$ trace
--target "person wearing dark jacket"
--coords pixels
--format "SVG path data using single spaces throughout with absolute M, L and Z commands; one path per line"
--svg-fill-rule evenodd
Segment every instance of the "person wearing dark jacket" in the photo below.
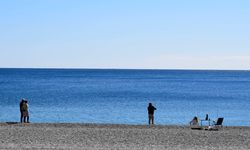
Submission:
M 21 124 L 23 121 L 23 117 L 24 119 L 23 114 L 22 108 L 25 100 L 23 99 L 22 99 L 19 104 L 20 108 L 20 115 L 21 113 L 20 120 Z
M 148 120 L 149 118 L 148 122 L 150 126 L 151 122 L 153 126 L 154 124 L 154 111 L 157 109 L 151 104 L 153 103 L 149 103 L 148 110 Z

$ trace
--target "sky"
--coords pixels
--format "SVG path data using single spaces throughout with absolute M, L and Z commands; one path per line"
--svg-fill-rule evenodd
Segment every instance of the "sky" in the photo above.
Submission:
M 128 69 L 208 69 L 243 70 L 250 70 L 250 0 L 132 0 L 19 0 L 2 0 L 0 3 L 0 68 L 105 68 Z

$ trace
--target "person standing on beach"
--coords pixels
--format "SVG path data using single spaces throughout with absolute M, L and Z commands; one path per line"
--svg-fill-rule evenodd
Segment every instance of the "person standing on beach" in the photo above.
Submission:
M 29 117 L 28 106 L 28 102 L 29 101 L 25 100 L 22 107 L 22 111 L 24 119 L 25 124 L 26 123 L 26 119 L 27 119 L 27 123 L 29 123 Z
M 20 115 L 21 113 L 20 121 L 22 124 L 23 120 L 23 113 L 22 108 L 24 103 L 24 99 L 22 99 L 19 104 L 20 108 Z
M 153 103 L 149 103 L 148 110 L 148 120 L 149 118 L 148 122 L 150 126 L 151 122 L 153 126 L 154 124 L 154 111 L 157 109 L 151 104 Z

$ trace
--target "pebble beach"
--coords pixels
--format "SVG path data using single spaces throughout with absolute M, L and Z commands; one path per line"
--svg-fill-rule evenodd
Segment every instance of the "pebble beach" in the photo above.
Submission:
M 194 130 L 187 126 L 179 126 L 157 125 L 150 127 L 146 125 L 127 125 L 105 124 L 88 124 L 66 123 L 31 123 L 27 124 L 15 123 L 0 123 L 0 149 L 9 149 L 13 150 L 22 149 L 89 149 L 93 150 L 100 149 L 106 150 L 107 149 L 134 149 L 153 150 L 151 149 L 160 150 L 202 150 L 206 149 L 211 150 L 245 150 L 250 149 L 250 127 L 224 127 L 218 131 Z

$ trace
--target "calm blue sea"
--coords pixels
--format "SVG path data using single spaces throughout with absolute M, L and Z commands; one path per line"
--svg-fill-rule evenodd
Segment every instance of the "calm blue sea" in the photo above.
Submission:
M 90 69 L 0 69 L 0 122 L 15 121 L 19 121 L 19 103 L 21 98 L 25 98 L 29 100 L 30 118 L 30 122 L 46 122 L 99 123 L 132 124 L 147 124 L 147 106 L 150 101 L 157 109 L 155 113 L 155 124 L 169 124 L 186 125 L 195 115 L 204 120 L 206 113 L 212 119 L 219 117 L 225 117 L 224 125 L 234 126 L 238 125 L 243 126 L 250 126 L 250 71 L 208 71 L 186 70 L 134 70 Z

